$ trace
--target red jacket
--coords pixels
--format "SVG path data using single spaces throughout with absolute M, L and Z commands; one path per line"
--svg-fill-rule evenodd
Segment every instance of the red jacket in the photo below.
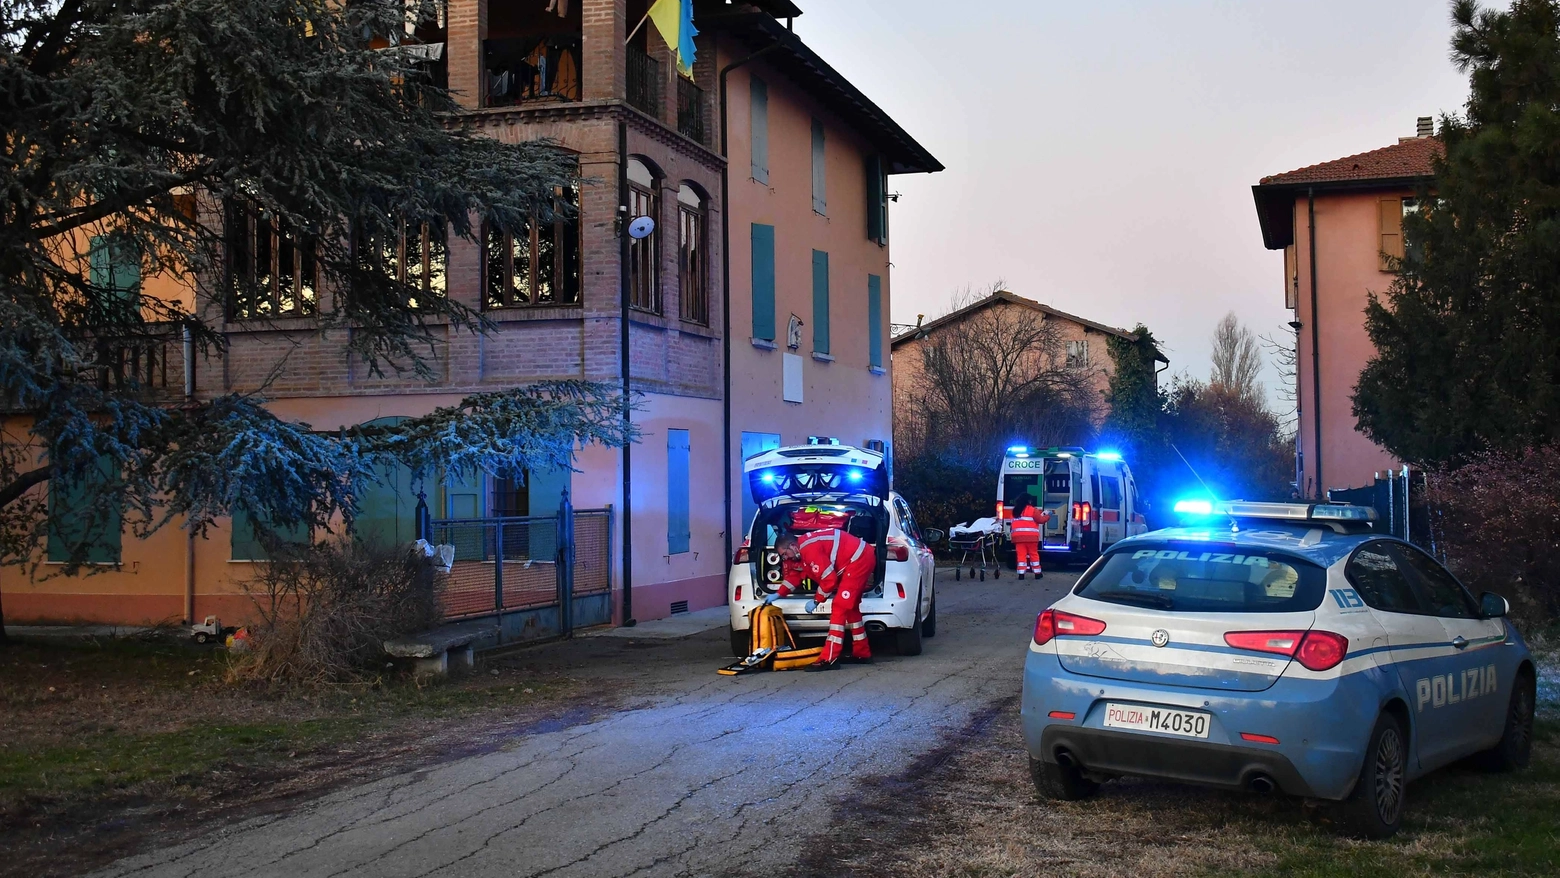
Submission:
M 1050 518 L 1049 514 L 1042 510 L 1038 510 L 1038 517 L 1015 517 L 1011 523 L 1011 539 L 1016 544 L 1038 544 L 1041 540 L 1041 524 L 1048 522 Z
M 870 544 L 842 530 L 830 528 L 811 532 L 800 538 L 799 546 L 801 557 L 800 562 L 786 565 L 785 579 L 777 591 L 778 597 L 785 597 L 801 584 L 802 579 L 810 577 L 817 585 L 816 600 L 821 602 L 830 598 L 841 584 L 861 580 L 863 589 L 870 579 L 876 560 L 874 551 Z

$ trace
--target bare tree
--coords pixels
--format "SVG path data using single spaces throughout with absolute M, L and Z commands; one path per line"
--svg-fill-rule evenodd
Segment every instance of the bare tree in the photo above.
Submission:
M 1258 379 L 1262 368 L 1261 352 L 1256 338 L 1250 329 L 1241 324 L 1233 311 L 1227 314 L 1216 327 L 1213 337 L 1212 366 L 1210 384 L 1221 387 L 1241 397 L 1260 398 L 1265 391 Z
M 1068 364 L 1061 328 L 1038 310 L 1001 301 L 938 329 L 921 347 L 922 367 L 918 381 L 906 390 L 904 411 L 896 413 L 902 427 L 896 439 L 907 453 L 936 453 L 977 465 L 991 461 L 1011 438 L 1039 444 L 1078 442 L 1091 433 L 1101 404 L 1090 367 Z M 954 297 L 956 309 L 984 297 L 967 289 Z
M 1298 406 L 1298 349 L 1293 336 L 1285 339 L 1281 339 L 1264 334 L 1260 339 L 1261 345 L 1269 354 L 1280 376 L 1281 382 L 1277 395 L 1284 407 L 1276 413 L 1291 434 L 1297 428 Z

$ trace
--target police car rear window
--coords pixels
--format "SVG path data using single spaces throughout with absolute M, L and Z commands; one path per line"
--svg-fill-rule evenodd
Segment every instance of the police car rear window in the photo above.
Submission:
M 1313 564 L 1287 555 L 1248 551 L 1220 551 L 1206 544 L 1138 546 L 1112 552 L 1077 585 L 1075 594 L 1095 600 L 1174 612 L 1284 613 L 1310 611 L 1319 607 L 1325 590 L 1325 570 Z

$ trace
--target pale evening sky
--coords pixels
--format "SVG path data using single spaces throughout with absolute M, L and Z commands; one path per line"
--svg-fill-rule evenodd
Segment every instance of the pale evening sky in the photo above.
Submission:
M 889 188 L 904 195 L 892 211 L 892 319 L 902 324 L 943 313 L 954 290 L 1002 278 L 1014 292 L 1107 324 L 1129 327 L 1141 320 L 1164 340 L 1172 370 L 1206 378 L 1212 327 L 1230 309 L 1260 334 L 1288 333 L 1282 295 L 1282 253 L 1263 249 L 1250 188 L 1262 176 L 1385 146 L 1414 133 L 1415 117 L 1462 111 L 1468 83 L 1449 63 L 1449 4 L 1443 0 L 1270 0 L 1173 2 L 970 0 L 800 0 L 799 35 L 891 115 L 948 167 L 942 174 L 895 176 Z

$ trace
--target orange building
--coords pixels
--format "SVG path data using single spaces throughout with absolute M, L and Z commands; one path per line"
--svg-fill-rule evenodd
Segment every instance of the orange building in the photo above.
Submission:
M 1402 138 L 1394 145 L 1264 178 L 1252 188 L 1265 247 L 1284 251 L 1284 301 L 1294 313 L 1298 339 L 1299 429 L 1296 444 L 1298 486 L 1304 497 L 1322 497 L 1325 490 L 1355 488 L 1373 484 L 1375 473 L 1402 465 L 1392 455 L 1357 431 L 1351 398 L 1359 376 L 1374 350 L 1364 327 L 1364 311 L 1370 294 L 1384 294 L 1392 284 L 1391 259 L 1403 257 L 1402 217 L 1416 208 L 1415 193 L 1432 179 L 1434 162 L 1442 150 L 1429 117 L 1421 117 L 1416 136 Z
M 576 219 L 534 229 L 529 240 L 489 235 L 470 243 L 434 229 L 408 230 L 390 244 L 400 264 L 430 288 L 483 311 L 498 325 L 488 336 L 440 335 L 431 364 L 436 378 L 372 374 L 317 328 L 315 315 L 330 293 L 316 288 L 308 256 L 257 218 L 235 210 L 224 215 L 233 264 L 260 294 L 212 307 L 210 317 L 231 339 L 226 358 L 194 364 L 191 393 L 260 392 L 278 414 L 322 429 L 425 414 L 474 393 L 562 377 L 623 382 L 642 394 L 641 442 L 626 451 L 586 448 L 572 473 L 532 473 L 523 485 L 482 478 L 468 484 L 416 484 L 396 473 L 364 497 L 358 529 L 372 538 L 410 540 L 419 489 L 436 517 L 552 514 L 566 488 L 576 507 L 612 509 L 612 602 L 617 618 L 650 619 L 725 603 L 725 574 L 747 492 L 739 476 L 742 450 L 821 435 L 857 444 L 889 438 L 887 174 L 942 170 L 933 157 L 789 30 L 789 19 L 802 13 L 790 0 L 694 0 L 697 58 L 691 80 L 677 74 L 671 50 L 644 19 L 650 0 L 589 0 L 552 4 L 519 0 L 452 0 L 405 40 L 422 45 L 429 77 L 451 87 L 462 107 L 457 122 L 509 143 L 549 137 L 578 156 L 582 178 Z M 264 557 L 245 524 L 228 522 L 200 540 L 171 525 L 143 542 L 127 533 L 105 549 L 96 575 L 31 577 L 14 567 L 0 570 L 7 619 L 147 623 L 218 615 L 241 620 L 252 610 L 243 587 Z M 176 343 L 166 353 L 160 379 L 168 394 L 178 396 L 185 371 Z M 655 233 L 641 241 L 623 238 L 624 217 L 655 218 Z M 803 320 L 805 349 L 786 343 L 790 313 Z

